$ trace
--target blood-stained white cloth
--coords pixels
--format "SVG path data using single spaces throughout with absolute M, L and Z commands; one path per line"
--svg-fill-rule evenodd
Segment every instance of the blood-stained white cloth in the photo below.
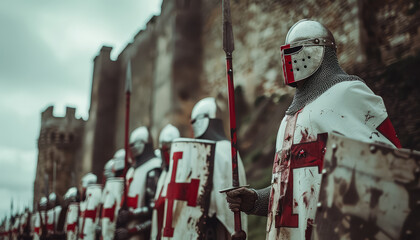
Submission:
M 128 209 L 132 211 L 138 208 L 145 206 L 145 197 L 146 185 L 147 173 L 153 169 L 158 169 L 161 167 L 162 161 L 160 158 L 155 157 L 150 159 L 141 165 L 136 168 L 132 167 L 128 170 L 126 178 L 128 187 L 128 196 L 127 203 Z
M 14 223 L 13 223 L 11 231 L 12 231 L 11 237 L 12 235 L 12 240 L 17 240 L 18 238 L 18 231 L 20 222 L 19 217 L 18 215 L 15 219 Z
M 376 95 L 362 81 L 347 81 L 336 84 L 312 102 L 307 105 L 295 115 L 296 124 L 290 123 L 292 129 L 289 134 L 286 128 L 288 121 L 293 121 L 293 117 L 285 117 L 282 121 L 278 131 L 276 147 L 276 159 L 280 159 L 286 141 L 294 140 L 288 145 L 316 141 L 318 134 L 336 131 L 348 137 L 368 142 L 378 141 L 393 146 L 391 142 L 377 129 L 388 117 L 382 98 Z M 292 169 L 279 167 L 279 171 L 273 170 L 271 199 L 272 203 L 268 214 L 266 239 L 306 239 L 310 236 L 315 217 L 322 175 L 318 166 L 306 166 Z M 276 222 L 276 210 L 284 211 L 286 207 L 291 207 L 292 216 L 283 216 L 282 226 L 278 226 L 280 221 Z M 281 194 L 293 194 L 293 203 L 289 206 L 282 206 L 279 200 L 286 196 Z M 293 174 L 292 189 L 284 189 L 288 182 L 289 174 Z M 291 219 L 295 219 L 294 223 Z
M 4 240 L 9 240 L 10 233 L 11 227 L 10 218 L 8 217 L 6 217 L 4 225 L 5 225 L 4 228 L 5 235 L 4 236 Z
M 155 202 L 155 206 L 153 212 L 152 219 L 151 240 L 154 239 L 158 239 L 159 230 L 163 229 L 162 228 L 164 215 L 165 201 L 166 193 L 163 193 L 163 188 L 166 181 L 166 177 L 168 176 L 168 172 L 165 168 L 161 173 L 157 185 L 156 192 L 154 200 Z
M 24 234 L 24 230 L 28 223 L 28 220 L 27 222 L 29 215 L 29 213 L 27 212 L 25 212 L 20 216 L 19 221 L 20 221 L 19 228 L 19 234 Z
M 80 207 L 79 203 L 75 202 L 73 202 L 69 204 L 69 205 L 66 216 L 65 232 L 67 237 L 67 240 L 75 240 L 77 239 L 78 229 L 79 208 Z
M 234 217 L 233 212 L 229 209 L 225 194 L 219 193 L 219 191 L 227 188 L 232 187 L 232 176 L 231 145 L 230 141 L 219 141 L 216 143 L 215 154 L 215 158 L 213 178 L 213 188 L 211 194 L 210 201 L 209 216 L 211 217 L 215 215 L 219 221 L 223 224 L 228 231 L 232 234 L 234 233 Z M 246 185 L 246 175 L 245 170 L 240 156 L 238 152 L 238 168 L 239 182 L 241 186 Z M 247 233 L 247 217 L 245 214 L 241 214 L 242 228 Z
M 46 212 L 44 211 L 39 211 L 35 213 L 36 215 L 34 225 L 34 234 L 33 236 L 34 240 L 39 240 L 42 233 L 42 224 L 45 224 L 45 218 Z M 42 222 L 41 220 L 42 217 Z
M 105 187 L 103 191 L 103 206 L 101 223 L 102 229 L 102 240 L 112 240 L 114 237 L 116 226 L 116 221 L 118 212 L 120 208 L 124 187 L 124 179 L 120 177 L 115 177 L 113 178 L 109 178 L 106 183 Z
M 79 238 L 86 240 L 94 240 L 96 235 L 96 228 L 99 221 L 99 217 L 98 217 L 100 209 L 99 210 L 102 193 L 102 188 L 100 184 L 89 184 L 86 190 L 86 199 L 83 205 L 84 209 L 82 213 L 82 203 L 81 206 L 81 216 L 79 220 L 80 231 Z
M 53 208 L 48 210 L 47 213 L 47 228 L 48 234 L 54 234 L 57 226 L 59 216 L 61 212 L 61 206 L 57 206 Z
M 183 224 L 176 224 L 182 218 L 177 215 L 181 205 L 186 205 L 185 200 L 179 201 L 175 204 L 173 227 L 176 225 L 175 230 L 174 237 L 164 237 L 163 230 L 166 224 L 168 202 L 166 196 L 171 180 L 174 162 L 173 157 L 174 152 L 183 149 L 183 147 L 177 148 L 178 141 L 187 143 L 191 141 L 199 153 L 198 155 L 206 156 L 205 150 L 209 150 L 208 148 L 199 150 L 201 142 L 215 144 L 214 158 L 209 161 L 214 161 L 212 177 L 212 188 L 210 194 L 210 203 L 208 211 L 208 217 L 216 217 L 226 230 L 219 228 L 213 230 L 217 231 L 228 231 L 230 236 L 234 231 L 234 217 L 233 213 L 229 208 L 227 203 L 225 194 L 219 193 L 220 190 L 232 187 L 232 174 L 231 149 L 230 141 L 225 140 L 216 142 L 207 140 L 186 139 L 179 139 L 173 143 L 171 151 L 171 164 L 168 172 L 162 172 L 161 176 L 158 182 L 155 200 L 155 209 L 153 215 L 152 230 L 151 239 L 157 239 L 159 233 L 158 220 L 163 221 L 163 226 L 160 226 L 161 235 L 162 239 L 176 239 L 180 232 L 185 231 L 183 236 L 196 236 L 188 231 L 189 227 L 185 225 L 193 225 L 193 221 Z M 205 167 L 201 170 L 202 165 L 193 162 L 202 160 L 193 157 L 197 157 L 196 153 L 191 154 L 192 151 L 183 152 L 182 160 L 178 163 L 176 175 L 177 184 L 179 179 L 183 179 L 182 176 L 187 175 L 190 169 L 201 171 L 200 174 L 193 177 L 199 179 L 199 176 L 209 175 L 207 167 Z M 244 167 L 238 153 L 238 165 L 239 181 L 241 185 L 246 185 L 246 177 Z M 242 229 L 247 232 L 247 217 L 242 213 Z M 198 213 L 203 214 L 199 211 L 185 211 L 188 213 L 192 213 L 192 217 L 198 219 L 201 217 Z M 200 184 L 199 199 L 204 190 Z M 222 233 L 216 232 L 217 236 L 226 236 L 225 232 Z M 161 215 L 159 217 L 159 211 L 162 211 Z M 206 162 L 200 164 L 206 165 Z M 191 174 L 194 175 L 195 171 Z M 177 227 L 183 227 L 180 229 Z

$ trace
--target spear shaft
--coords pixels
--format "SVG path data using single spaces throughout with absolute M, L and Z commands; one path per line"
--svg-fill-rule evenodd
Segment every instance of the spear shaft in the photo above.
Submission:
M 125 90 L 126 100 L 126 107 L 125 124 L 125 128 L 124 145 L 125 153 L 124 164 L 125 162 L 123 174 L 124 180 L 124 191 L 123 204 L 122 208 L 125 209 L 127 208 L 127 199 L 128 191 L 126 181 L 126 176 L 128 169 L 129 163 L 128 158 L 129 154 L 129 127 L 130 105 L 130 101 L 132 84 L 131 81 L 131 61 L 128 61 L 127 67 L 126 78 Z
M 234 43 L 232 27 L 231 21 L 230 6 L 230 0 L 222 0 L 223 24 L 223 49 L 226 54 L 227 73 L 228 87 L 228 95 L 229 109 L 230 119 L 231 141 L 232 169 L 232 183 L 233 187 L 239 187 L 238 163 L 237 154 L 237 137 L 236 120 L 235 109 L 234 88 L 233 71 L 232 58 L 232 54 L 234 50 Z M 241 214 L 239 211 L 234 213 L 235 232 L 232 236 L 232 240 L 233 239 L 241 240 L 246 239 L 246 233 L 242 230 L 241 221 Z

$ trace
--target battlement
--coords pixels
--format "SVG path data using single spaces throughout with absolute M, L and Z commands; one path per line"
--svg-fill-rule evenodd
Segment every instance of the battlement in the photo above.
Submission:
M 76 119 L 76 108 L 72 107 L 66 106 L 66 110 L 65 115 L 64 117 L 54 116 L 54 106 L 48 106 L 46 109 L 46 110 L 41 113 L 41 118 L 42 122 L 44 122 L 51 119 Z

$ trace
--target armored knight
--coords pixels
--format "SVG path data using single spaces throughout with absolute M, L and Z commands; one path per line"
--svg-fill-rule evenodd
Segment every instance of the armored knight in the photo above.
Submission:
M 347 74 L 339 65 L 336 53 L 336 43 L 332 34 L 325 26 L 318 22 L 309 20 L 301 20 L 294 24 L 287 34 L 285 44 L 281 48 L 282 61 L 285 84 L 296 88 L 296 92 L 292 103 L 286 112 L 278 131 L 271 186 L 260 190 L 241 188 L 227 193 L 227 199 L 232 210 L 268 217 L 266 239 L 303 239 L 310 237 L 315 216 L 319 193 L 327 133 L 335 131 L 351 138 L 369 142 L 380 142 L 396 147 L 401 147 L 393 127 L 388 117 L 384 103 L 381 97 L 375 95 L 359 77 Z
M 4 230 L 3 239 L 6 240 L 10 240 L 11 238 L 10 232 L 11 228 L 11 221 L 10 216 L 6 216 L 5 220 L 4 221 Z
M 213 225 L 215 232 L 216 239 L 229 239 L 234 231 L 234 223 L 233 214 L 230 212 L 223 195 L 219 193 L 220 190 L 225 189 L 231 186 L 232 175 L 231 148 L 230 142 L 226 137 L 222 121 L 220 117 L 220 109 L 213 97 L 201 99 L 194 107 L 191 114 L 191 122 L 195 138 L 199 139 L 203 139 L 216 141 L 214 172 L 213 175 L 213 187 L 211 195 L 211 199 L 209 213 L 209 223 Z M 246 185 L 246 176 L 242 161 L 238 152 L 238 168 L 240 185 Z M 247 220 L 246 216 L 242 216 L 242 227 L 244 231 L 247 231 Z
M 124 188 L 124 179 L 122 176 L 124 170 L 125 162 L 125 149 L 121 149 L 116 152 L 111 160 L 106 163 L 105 168 L 105 172 L 104 174 L 107 180 L 103 191 L 102 202 L 103 205 L 101 217 L 101 235 L 103 240 L 112 240 L 115 234 L 117 215 L 119 211 L 121 204 L 122 197 Z
M 94 240 L 96 237 L 96 229 L 100 218 L 98 218 L 100 202 L 102 194 L 102 188 L 101 184 L 96 184 L 97 178 L 95 174 L 89 173 L 82 178 L 82 200 L 80 204 L 79 230 L 79 238 L 87 240 Z
M 161 231 L 163 239 L 230 239 L 234 229 L 234 217 L 225 201 L 224 196 L 218 192 L 231 186 L 232 177 L 231 146 L 225 134 L 222 121 L 218 116 L 220 111 L 214 98 L 206 98 L 199 101 L 192 110 L 191 121 L 195 139 L 181 138 L 174 140 L 171 147 L 171 160 L 168 176 L 163 191 L 166 195 L 164 225 Z M 245 171 L 240 157 L 238 163 L 239 180 L 240 184 L 246 184 Z M 247 230 L 247 218 L 242 216 L 243 230 Z
M 146 127 L 139 127 L 132 132 L 130 138 L 130 150 L 134 161 L 132 166 L 128 171 L 126 177 L 127 182 L 126 182 L 128 191 L 126 200 L 127 210 L 122 209 L 118 215 L 116 235 L 115 238 L 120 240 L 123 239 L 150 239 L 150 227 L 143 227 L 151 219 L 157 182 L 161 171 L 161 159 L 157 158 L 154 152 L 153 143 L 151 135 Z
M 17 240 L 18 238 L 18 231 L 20 223 L 19 218 L 20 220 L 20 216 L 21 215 L 17 214 L 13 217 L 14 222 L 13 220 L 12 228 L 11 237 L 12 235 L 12 240 Z
M 179 131 L 176 127 L 171 124 L 167 124 L 161 131 L 159 138 L 159 154 L 162 159 L 162 172 L 159 178 L 157 185 L 155 199 L 155 203 L 153 213 L 152 224 L 152 228 L 151 239 L 161 239 L 161 232 L 163 224 L 164 215 L 165 199 L 166 196 L 163 196 L 162 192 L 164 184 L 168 175 L 170 160 L 171 145 L 173 140 L 180 137 Z
M 80 198 L 78 190 L 76 187 L 70 187 L 67 191 L 63 198 L 64 202 L 62 210 L 59 219 L 57 229 L 58 234 L 60 239 L 74 240 L 77 239 L 78 226 L 79 206 Z M 63 239 L 62 235 L 66 236 Z
M 19 235 L 19 239 L 24 239 L 22 240 L 31 239 L 30 233 L 31 231 L 31 223 L 30 218 L 31 220 L 31 214 L 29 210 L 29 208 L 25 208 L 25 210 L 23 214 L 21 216 L 20 220 Z
M 48 201 L 47 220 L 47 234 L 49 238 L 54 238 L 55 240 L 56 229 L 60 213 L 62 208 L 61 207 L 58 200 L 57 196 L 54 192 L 49 195 Z
M 46 197 L 42 197 L 39 202 L 38 206 L 38 210 L 35 214 L 36 216 L 34 224 L 34 240 L 46 239 L 46 232 L 47 231 L 46 224 L 46 215 L 47 203 L 48 201 Z

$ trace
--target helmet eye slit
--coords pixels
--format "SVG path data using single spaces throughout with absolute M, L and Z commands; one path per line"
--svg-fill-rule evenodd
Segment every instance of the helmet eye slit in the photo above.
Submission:
M 295 47 L 286 49 L 284 49 L 284 54 L 287 55 L 293 54 L 300 51 L 301 50 L 303 46 L 299 46 Z
M 196 118 L 191 120 L 191 124 L 194 124 L 197 120 L 205 118 L 210 118 L 209 114 L 205 113 L 201 114 L 197 115 L 197 116 Z

